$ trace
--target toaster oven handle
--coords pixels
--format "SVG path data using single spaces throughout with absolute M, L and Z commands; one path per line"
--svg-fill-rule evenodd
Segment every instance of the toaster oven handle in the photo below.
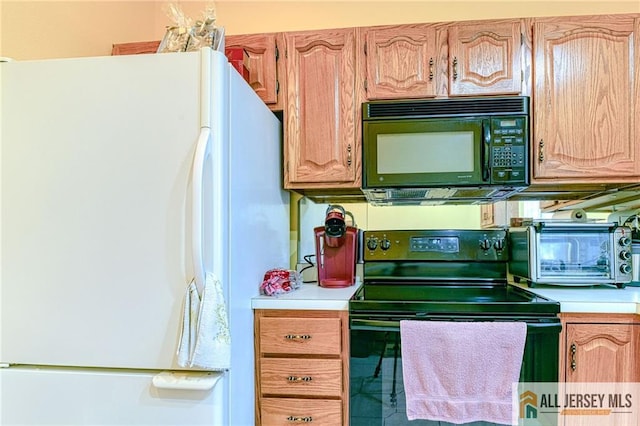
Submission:
M 483 181 L 489 181 L 491 176 L 490 165 L 490 155 L 491 137 L 491 133 L 490 124 L 488 120 L 483 120 L 482 124 L 482 177 Z

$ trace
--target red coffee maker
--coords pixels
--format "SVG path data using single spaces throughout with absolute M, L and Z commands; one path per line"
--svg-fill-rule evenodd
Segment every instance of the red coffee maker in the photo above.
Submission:
M 356 226 L 347 226 L 345 216 L 350 216 L 352 224 L 356 225 L 351 212 L 346 212 L 341 205 L 329 205 L 327 209 L 324 226 L 314 228 L 315 238 L 318 281 L 320 286 L 325 287 L 341 288 L 353 285 L 355 281 L 355 269 L 357 248 L 358 232 Z

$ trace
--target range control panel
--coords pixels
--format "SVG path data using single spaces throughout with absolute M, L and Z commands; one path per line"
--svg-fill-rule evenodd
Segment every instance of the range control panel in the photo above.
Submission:
M 364 246 L 364 261 L 379 261 L 428 260 L 440 261 L 444 260 L 461 261 L 508 261 L 506 230 L 460 230 L 450 229 L 448 230 L 401 230 L 379 231 L 365 231 L 363 236 Z

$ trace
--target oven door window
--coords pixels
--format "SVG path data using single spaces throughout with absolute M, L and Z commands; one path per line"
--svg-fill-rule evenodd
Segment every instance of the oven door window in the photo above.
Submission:
M 411 426 L 453 426 L 453 423 L 427 420 L 415 420 L 409 421 L 406 414 L 406 406 L 403 379 L 401 355 L 400 331 L 375 331 L 351 330 L 350 384 L 350 426 L 374 426 L 391 425 L 398 426 L 402 425 Z M 497 426 L 496 423 L 479 421 L 464 424 L 468 426 Z
M 565 233 L 543 232 L 538 234 L 538 276 L 545 279 L 564 278 L 568 276 L 575 278 L 598 278 L 609 279 L 612 275 L 613 259 L 611 259 L 612 248 L 610 247 L 611 241 L 610 233 L 606 231 L 599 232 L 595 231 L 588 232 L 576 232 L 569 234 Z
M 402 368 L 402 355 L 399 326 L 382 324 L 386 321 L 352 320 L 350 334 L 350 364 L 349 368 L 350 388 L 350 426 L 453 426 L 452 423 L 427 420 L 415 420 L 409 421 L 406 415 L 406 408 Z M 527 323 L 527 335 L 520 378 L 520 382 L 557 382 L 558 378 L 559 334 L 561 329 L 560 319 L 554 318 Z M 496 423 L 477 421 L 464 424 L 468 426 L 497 426 Z M 509 321 L 515 318 L 504 318 Z M 363 325 L 353 325 L 358 322 Z

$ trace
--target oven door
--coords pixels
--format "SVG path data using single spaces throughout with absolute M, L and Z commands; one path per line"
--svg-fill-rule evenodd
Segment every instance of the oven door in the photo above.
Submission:
M 451 423 L 423 420 L 408 421 L 406 413 L 401 357 L 400 320 L 410 318 L 399 318 L 391 319 L 387 316 L 377 316 L 359 317 L 352 315 L 350 323 L 350 426 L 392 425 L 423 426 L 437 426 L 452 425 Z M 558 374 L 560 319 L 550 316 L 542 318 L 536 317 L 500 318 L 507 321 L 519 320 L 527 322 L 527 335 L 520 378 L 520 382 L 557 382 Z M 488 321 L 487 317 L 477 316 L 456 316 L 455 318 L 444 316 L 431 316 L 424 320 Z M 488 422 L 474 422 L 467 425 L 496 425 Z

